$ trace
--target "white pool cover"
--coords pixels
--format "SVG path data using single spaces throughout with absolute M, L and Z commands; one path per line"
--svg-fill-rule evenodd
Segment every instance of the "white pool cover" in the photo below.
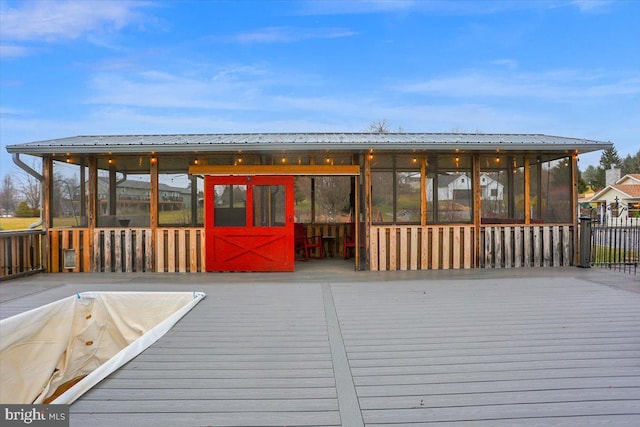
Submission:
M 0 321 L 0 403 L 10 404 L 14 403 L 27 404 L 45 402 L 62 385 L 74 379 L 85 377 L 49 403 L 58 404 L 69 404 L 111 373 L 139 354 L 165 334 L 175 323 L 206 296 L 200 292 L 86 292 L 69 297 Z

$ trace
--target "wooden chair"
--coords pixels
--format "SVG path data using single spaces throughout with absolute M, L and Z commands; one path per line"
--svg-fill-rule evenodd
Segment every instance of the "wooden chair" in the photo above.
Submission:
M 304 224 L 296 223 L 294 225 L 294 238 L 296 259 L 305 261 L 311 258 L 324 258 L 324 252 L 322 236 L 321 235 L 307 236 L 306 229 Z M 319 257 L 310 255 L 319 247 Z

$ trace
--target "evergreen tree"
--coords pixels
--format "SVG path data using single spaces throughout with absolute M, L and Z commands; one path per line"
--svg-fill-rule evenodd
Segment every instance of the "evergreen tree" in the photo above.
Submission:
M 622 162 L 614 146 L 611 148 L 603 151 L 600 160 L 600 167 L 604 170 L 621 167 L 620 166 Z
M 18 205 L 15 213 L 16 217 L 33 217 L 34 215 L 34 210 L 30 207 L 26 201 L 21 201 Z
M 629 155 L 625 157 L 621 163 L 621 167 L 622 175 L 631 174 L 640 174 L 640 150 L 634 155 Z

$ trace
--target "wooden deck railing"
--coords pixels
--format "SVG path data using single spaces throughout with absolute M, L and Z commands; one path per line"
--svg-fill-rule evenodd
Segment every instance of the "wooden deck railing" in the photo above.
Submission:
M 19 231 L 6 231 L 0 232 L 0 280 L 8 279 L 14 277 L 43 270 L 43 237 L 46 233 L 42 230 L 23 230 Z
M 205 241 L 203 228 L 163 228 L 157 230 L 156 239 L 156 272 L 205 272 Z
M 517 225 L 481 226 L 479 236 L 472 225 L 390 226 L 372 226 L 370 236 L 370 269 L 374 271 L 397 270 L 496 268 L 558 266 L 573 265 L 574 242 L 572 225 Z M 205 272 L 205 232 L 203 228 L 161 228 L 156 230 L 155 239 L 150 228 L 105 228 L 101 229 L 71 228 L 67 229 L 50 229 L 49 234 L 49 268 L 51 272 L 71 271 L 76 272 Z M 34 232 L 30 235 L 2 240 L 2 276 L 19 273 L 25 268 L 33 270 L 43 268 L 34 256 L 42 251 L 41 232 Z M 308 235 L 334 236 L 326 242 L 332 255 L 343 256 L 344 238 L 349 224 L 306 224 Z M 75 252 L 75 266 L 65 270 L 64 258 L 70 250 Z M 17 258 L 22 259 L 23 267 L 18 263 Z
M 518 225 L 510 226 L 481 226 L 481 244 L 480 267 L 487 268 L 532 267 L 565 266 L 573 265 L 573 253 L 574 249 L 573 226 L 567 225 Z
M 475 237 L 475 228 L 470 225 L 435 226 L 371 226 L 370 263 L 371 270 L 378 271 L 390 270 L 445 269 L 474 268 L 476 260 L 476 237 L 479 237 L 479 268 L 539 267 L 550 266 L 573 266 L 574 241 L 572 225 L 515 225 L 481 226 L 480 235 Z
M 457 269 L 474 267 L 475 252 L 474 227 L 470 225 L 434 225 L 432 226 L 372 226 L 370 237 L 370 269 L 374 271 L 395 270 Z
M 91 230 L 87 228 L 57 228 L 48 230 L 49 242 L 49 272 L 92 272 L 92 263 Z M 65 252 L 73 251 L 73 255 L 75 259 L 75 266 L 72 268 L 65 268 Z
M 93 255 L 93 272 L 145 272 L 154 271 L 153 264 L 153 253 L 152 234 L 151 229 L 141 228 L 105 228 L 94 230 Z

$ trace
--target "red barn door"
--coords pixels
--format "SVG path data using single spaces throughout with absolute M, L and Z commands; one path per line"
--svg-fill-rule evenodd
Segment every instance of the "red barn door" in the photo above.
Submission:
M 294 179 L 289 176 L 259 176 L 229 177 L 207 176 L 205 180 L 205 221 L 206 271 L 294 271 Z

